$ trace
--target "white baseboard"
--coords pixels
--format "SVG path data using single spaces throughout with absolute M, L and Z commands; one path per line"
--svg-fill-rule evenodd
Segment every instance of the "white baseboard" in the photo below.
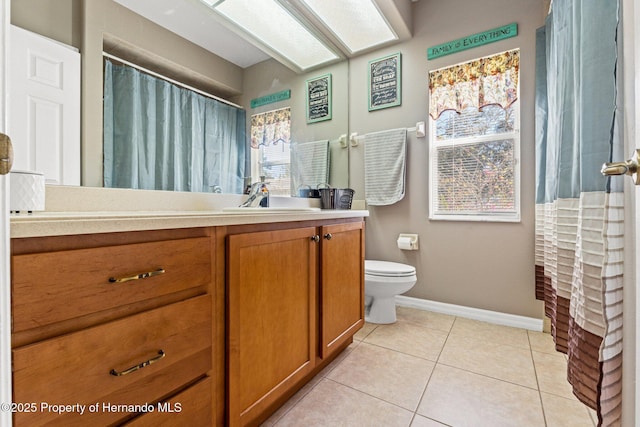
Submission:
M 481 309 L 439 302 L 404 296 L 396 296 L 396 304 L 400 306 L 414 308 L 444 314 L 450 315 L 507 326 L 541 332 L 543 329 L 543 319 L 534 318 L 504 313 Z

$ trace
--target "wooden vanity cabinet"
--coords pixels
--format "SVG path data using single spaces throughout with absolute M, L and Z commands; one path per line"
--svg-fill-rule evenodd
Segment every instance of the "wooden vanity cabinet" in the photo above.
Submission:
M 326 358 L 342 348 L 344 344 L 351 341 L 353 336 L 364 324 L 364 225 L 360 222 L 321 226 L 321 243 L 320 305 L 320 354 L 322 358 Z
M 193 425 L 216 425 L 212 380 L 213 328 L 212 302 L 214 238 L 209 228 L 12 239 L 12 318 L 13 402 L 36 404 L 36 410 L 14 413 L 14 425 L 18 427 L 39 425 L 92 426 L 114 425 L 129 421 L 134 425 L 177 425 L 174 421 L 183 420 Z M 43 405 L 86 405 L 82 416 L 77 411 L 61 414 Z M 153 407 L 151 412 L 132 410 L 130 405 L 145 405 Z M 97 405 L 92 412 L 89 405 Z
M 285 228 L 262 231 L 253 231 L 228 235 L 226 260 L 227 278 L 227 416 L 229 426 L 258 425 L 352 341 L 353 334 L 363 326 L 364 288 L 364 223 L 360 221 L 322 225 L 318 223 L 308 227 L 292 224 Z

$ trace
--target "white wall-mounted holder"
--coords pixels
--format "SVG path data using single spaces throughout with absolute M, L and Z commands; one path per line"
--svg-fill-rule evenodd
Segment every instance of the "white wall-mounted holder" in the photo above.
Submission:
M 402 250 L 419 250 L 418 238 L 418 234 L 400 233 L 397 242 L 398 248 Z
M 426 126 L 424 121 L 420 122 L 417 122 L 416 125 L 416 137 L 418 138 L 422 138 L 426 136 Z
M 350 134 L 350 138 L 349 138 L 351 146 L 356 147 L 358 146 L 358 139 L 357 141 L 358 133 L 356 132 L 354 132 Z
M 347 148 L 348 146 L 347 138 L 347 134 L 343 134 L 339 136 L 339 141 L 341 148 Z

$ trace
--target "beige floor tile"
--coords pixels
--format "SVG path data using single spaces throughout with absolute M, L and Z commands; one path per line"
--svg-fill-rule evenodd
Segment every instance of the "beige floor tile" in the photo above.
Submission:
M 307 383 L 268 419 L 261 425 L 264 427 L 275 425 L 276 421 L 292 408 L 317 384 L 347 357 L 360 343 L 359 341 L 355 341 L 343 351 L 328 365 Z
M 589 413 L 592 420 L 593 424 L 594 427 L 597 426 L 598 422 L 598 416 L 596 411 L 592 409 L 587 407 L 587 409 Z
M 451 330 L 451 334 L 470 336 L 489 342 L 513 346 L 526 349 L 530 349 L 527 331 L 523 329 L 510 327 L 483 322 L 475 320 L 457 317 Z
M 363 342 L 353 351 L 334 369 L 328 374 L 327 378 L 391 403 L 413 411 L 417 406 L 434 366 L 433 362 Z
M 451 426 L 484 427 L 488 426 L 497 427 L 507 426 L 520 427 L 544 427 L 545 423 L 542 412 L 538 391 L 524 387 L 458 369 L 437 364 L 418 409 L 419 414 Z
M 437 362 L 446 365 L 470 371 L 475 373 L 510 382 L 535 389 L 537 389 L 535 372 L 530 350 L 520 348 L 507 345 L 498 344 L 480 337 L 474 337 L 462 335 L 455 335 L 452 331 Z
M 588 408 L 576 399 L 569 399 L 546 393 L 541 393 L 542 403 L 547 427 L 594 427 L 593 421 L 588 411 Z
M 433 361 L 437 361 L 447 338 L 447 333 L 443 331 L 427 328 L 400 320 L 395 323 L 387 325 L 380 325 L 371 333 L 367 337 L 363 342 L 373 344 L 429 360 Z
M 540 391 L 571 399 L 575 399 L 572 392 L 572 388 L 567 379 L 567 361 L 562 353 L 551 354 L 532 351 L 533 358 Z
M 324 379 L 315 386 L 297 405 L 288 412 L 276 423 L 277 427 L 291 426 L 295 427 L 332 426 L 368 427 L 372 426 L 403 427 L 408 426 L 412 418 L 412 412 L 406 410 L 330 380 Z
M 361 342 L 355 340 L 330 363 L 321 371 L 316 375 L 321 378 L 325 377 L 347 357 Z
M 396 311 L 397 319 L 400 320 L 416 324 L 420 326 L 443 331 L 448 332 L 451 330 L 456 316 L 454 316 L 436 313 L 407 307 L 397 306 Z
M 554 354 L 558 353 L 555 348 L 555 344 L 552 336 L 548 333 L 529 331 L 527 331 L 528 333 L 531 349 L 535 351 L 547 353 Z
M 365 339 L 367 335 L 368 335 L 374 330 L 375 330 L 378 325 L 377 324 L 365 323 L 363 327 L 354 335 L 353 339 L 359 341 L 361 341 Z
M 261 427 L 267 427 L 274 426 L 277 422 L 282 417 L 299 403 L 303 397 L 309 393 L 323 378 L 322 376 L 318 374 L 310 381 L 306 384 L 295 394 L 282 406 L 271 415 L 265 422 L 261 424 Z
M 411 427 L 447 427 L 446 425 L 425 417 L 416 414 L 411 424 Z

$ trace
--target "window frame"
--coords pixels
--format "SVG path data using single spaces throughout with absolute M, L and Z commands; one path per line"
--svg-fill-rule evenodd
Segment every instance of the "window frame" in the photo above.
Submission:
M 437 130 L 436 121 L 429 115 L 429 212 L 428 216 L 429 220 L 438 221 L 497 222 L 521 223 L 521 193 L 520 128 L 521 124 L 520 97 L 520 84 L 518 90 L 517 100 L 512 103 L 515 112 L 514 125 L 514 132 L 499 133 L 488 135 L 459 138 L 453 138 L 441 141 L 437 141 L 436 134 Z M 467 213 L 448 213 L 436 212 L 438 192 L 437 185 L 437 168 L 435 162 L 438 147 L 468 144 L 473 144 L 506 139 L 514 139 L 514 172 L 515 212 Z
M 264 164 L 263 159 L 264 155 L 263 154 L 264 146 L 261 146 L 257 149 L 251 148 L 251 170 L 252 182 L 257 182 L 257 178 L 265 176 L 263 170 Z M 292 196 L 291 192 L 293 191 L 291 187 L 291 141 L 283 141 L 282 144 L 286 144 L 286 148 L 289 152 L 289 163 L 282 162 L 277 164 L 289 166 L 289 188 L 286 194 L 277 194 L 285 191 L 283 187 L 275 188 L 274 189 L 273 184 L 270 188 L 271 194 L 283 197 L 290 197 Z M 267 181 L 270 179 L 268 176 Z

